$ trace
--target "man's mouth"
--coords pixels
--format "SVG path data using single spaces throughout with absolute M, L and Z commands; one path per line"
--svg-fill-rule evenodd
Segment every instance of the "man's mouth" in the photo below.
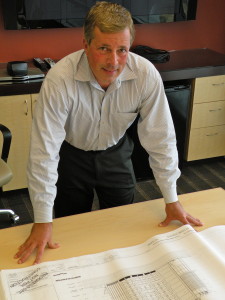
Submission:
M 112 74 L 118 71 L 118 68 L 104 68 L 103 66 L 103 69 L 104 71 Z

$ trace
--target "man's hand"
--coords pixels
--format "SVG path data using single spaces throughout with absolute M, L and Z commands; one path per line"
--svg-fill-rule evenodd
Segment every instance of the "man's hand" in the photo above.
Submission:
M 47 244 L 49 248 L 54 249 L 59 247 L 60 245 L 57 243 L 53 243 L 52 240 L 52 223 L 34 223 L 31 232 L 27 240 L 19 247 L 19 251 L 15 254 L 14 258 L 19 259 L 18 262 L 19 264 L 23 263 L 28 259 L 35 249 L 37 249 L 37 252 L 34 264 L 37 264 L 41 262 L 41 259 L 45 248 Z
M 165 210 L 167 216 L 165 220 L 159 224 L 159 226 L 164 227 L 168 225 L 172 220 L 177 220 L 184 224 L 184 225 L 187 224 L 198 226 L 202 226 L 204 224 L 198 219 L 193 217 L 184 210 L 180 202 L 178 200 L 177 202 L 166 204 Z

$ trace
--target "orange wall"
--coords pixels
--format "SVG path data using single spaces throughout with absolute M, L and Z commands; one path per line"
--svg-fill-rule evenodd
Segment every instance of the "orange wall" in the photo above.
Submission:
M 198 4 L 197 17 L 195 21 L 161 24 L 136 25 L 136 38 L 133 45 L 141 44 L 168 50 L 176 50 L 196 48 L 209 48 L 225 54 L 225 0 L 198 0 Z M 0 7 L 0 62 L 6 62 L 14 60 L 30 60 L 34 57 L 51 57 L 54 59 L 58 59 L 72 52 L 82 48 L 82 28 L 30 30 L 16 31 L 8 30 L 4 30 L 3 24 L 2 11 Z

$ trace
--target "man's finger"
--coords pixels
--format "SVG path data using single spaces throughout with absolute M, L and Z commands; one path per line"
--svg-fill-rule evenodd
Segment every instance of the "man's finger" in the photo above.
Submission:
M 165 227 L 169 225 L 169 224 L 172 220 L 176 220 L 176 218 L 171 218 L 167 217 L 164 221 L 159 224 L 160 227 Z M 182 220 L 181 217 L 179 220 L 177 217 L 177 221 L 178 220 L 184 225 L 190 224 L 190 223 L 187 218 L 183 217 L 182 216 Z
M 189 215 L 188 217 L 187 215 L 187 218 L 189 222 L 190 223 L 197 226 L 203 226 L 204 225 L 203 222 L 200 221 L 200 220 Z
M 48 242 L 48 247 L 51 249 L 55 249 L 60 247 L 60 244 L 56 242 L 50 242 L 52 241 Z
M 15 259 L 20 258 L 22 255 L 23 257 L 23 255 L 30 246 L 24 244 L 20 246 L 19 249 L 19 250 L 14 256 Z
M 35 248 L 35 246 L 29 246 L 31 247 L 27 248 L 22 252 L 18 254 L 18 255 L 19 261 L 18 259 L 18 264 L 21 264 L 25 262 L 33 252 Z
M 41 259 L 43 255 L 45 247 L 41 246 L 43 247 L 40 247 L 38 248 L 36 258 L 33 264 L 39 264 L 41 261 Z
M 46 247 L 39 247 L 38 250 L 36 258 L 34 262 L 34 264 L 39 264 L 41 261 L 41 259 L 43 255 L 45 248 Z M 61 246 L 60 245 L 59 243 L 55 243 L 50 241 L 50 242 L 47 243 L 48 248 L 53 249 L 55 249 Z
M 166 218 L 163 222 L 159 223 L 159 227 L 164 227 L 168 226 L 171 220 L 172 219 Z
M 45 248 L 46 247 L 41 246 L 43 247 L 39 247 L 37 253 L 36 258 L 34 262 L 34 264 L 39 264 L 41 261 L 41 259 L 43 255 Z M 59 243 L 54 243 L 50 241 L 50 242 L 47 243 L 48 247 L 51 249 L 55 249 L 59 247 L 60 247 Z

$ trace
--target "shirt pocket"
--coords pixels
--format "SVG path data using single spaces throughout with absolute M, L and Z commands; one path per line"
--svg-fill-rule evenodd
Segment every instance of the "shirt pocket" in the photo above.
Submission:
M 130 126 L 134 121 L 136 118 L 138 114 L 139 113 L 135 113 L 118 112 L 111 114 L 112 122 L 112 124 L 111 124 L 113 128 L 118 129 L 118 130 L 120 133 L 120 135 L 125 133 L 125 132 Z

